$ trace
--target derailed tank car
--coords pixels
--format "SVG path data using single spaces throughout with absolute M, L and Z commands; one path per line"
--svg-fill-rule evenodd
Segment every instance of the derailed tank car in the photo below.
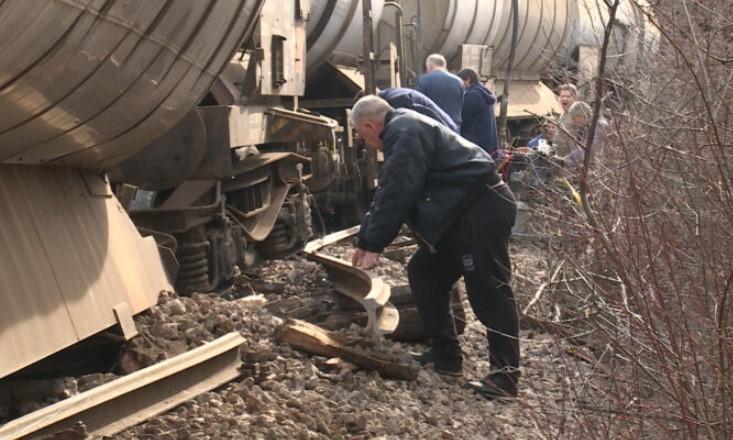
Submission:
M 152 238 L 142 238 L 135 228 L 155 237 L 169 273 L 177 273 L 181 289 L 209 289 L 231 278 L 234 264 L 245 264 L 256 254 L 277 257 L 296 251 L 312 232 L 312 194 L 318 195 L 322 208 L 344 207 L 357 213 L 365 194 L 375 184 L 377 160 L 351 139 L 345 116 L 355 92 L 366 87 L 364 73 L 373 69 L 379 86 L 412 85 L 428 52 L 442 52 L 451 60 L 451 68 L 474 67 L 498 85 L 502 81 L 507 60 L 511 0 L 491 0 L 370 2 L 374 41 L 365 41 L 361 0 L 181 0 L 162 2 L 142 0 L 7 0 L 0 3 L 0 214 L 0 301 L 0 378 L 111 326 L 154 304 L 160 291 L 169 287 Z M 513 78 L 519 82 L 509 104 L 510 118 L 533 118 L 526 109 L 542 115 L 558 108 L 539 78 L 548 62 L 568 64 L 583 51 L 592 55 L 604 15 L 597 2 L 582 0 L 532 0 L 520 3 L 520 30 Z M 628 2 L 617 24 L 615 57 L 638 52 L 654 39 L 639 11 Z M 395 11 L 401 11 L 404 40 L 396 41 Z M 115 184 L 119 203 L 104 175 L 108 172 Z
M 175 128 L 112 172 L 116 181 L 131 183 L 143 190 L 129 206 L 131 216 L 139 226 L 174 237 L 179 268 L 177 287 L 187 290 L 207 290 L 230 278 L 234 265 L 246 264 L 256 257 L 281 257 L 298 250 L 311 234 L 315 198 L 321 208 L 350 213 L 351 222 L 357 218 L 369 190 L 375 187 L 377 158 L 368 155 L 349 135 L 346 111 L 357 91 L 367 88 L 368 69 L 381 87 L 413 84 L 423 67 L 424 56 L 435 51 L 445 55 L 452 70 L 473 66 L 500 93 L 510 59 L 512 24 L 511 1 L 477 0 L 370 2 L 375 40 L 368 42 L 363 31 L 363 3 L 358 0 L 266 1 L 263 6 L 253 36 L 245 42 L 198 106 Z M 526 136 L 538 116 L 561 112 L 552 90 L 541 82 L 542 77 L 549 65 L 578 63 L 580 48 L 595 47 L 591 37 L 601 31 L 599 6 L 582 0 L 542 1 L 519 2 L 519 26 L 514 58 L 508 116 L 513 135 Z M 628 40 L 637 44 L 643 31 L 641 15 L 629 6 L 623 9 Z M 398 32 L 397 16 L 401 16 L 402 32 Z
M 131 184 L 139 189 L 128 205 L 130 214 L 138 226 L 173 238 L 178 269 L 176 286 L 182 290 L 208 290 L 231 278 L 234 265 L 247 264 L 257 257 L 273 258 L 285 256 L 299 249 L 312 234 L 312 192 L 325 190 L 331 184 L 334 174 L 344 155 L 340 145 L 340 127 L 336 121 L 299 107 L 299 98 L 305 95 L 308 65 L 314 68 L 335 48 L 360 49 L 360 38 L 353 38 L 361 25 L 361 3 L 345 1 L 289 1 L 265 1 L 253 36 L 245 41 L 201 102 L 177 127 L 113 170 L 114 182 Z
M 117 164 L 172 128 L 202 99 L 242 41 L 253 32 L 263 0 L 224 2 L 204 0 L 179 0 L 161 3 L 145 0 L 7 0 L 0 4 L 0 229 L 0 379 L 120 322 L 131 323 L 131 316 L 154 305 L 161 290 L 170 290 L 153 238 L 142 238 L 111 192 L 102 171 Z

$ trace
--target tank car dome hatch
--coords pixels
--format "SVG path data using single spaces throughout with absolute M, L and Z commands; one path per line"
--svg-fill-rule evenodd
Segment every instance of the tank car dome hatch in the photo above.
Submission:
M 333 54 L 348 54 L 353 55 L 362 53 L 363 35 L 362 0 L 311 0 L 311 8 L 307 28 L 307 69 L 310 74 Z M 372 10 L 373 26 L 376 31 L 384 6 L 384 0 L 371 0 Z

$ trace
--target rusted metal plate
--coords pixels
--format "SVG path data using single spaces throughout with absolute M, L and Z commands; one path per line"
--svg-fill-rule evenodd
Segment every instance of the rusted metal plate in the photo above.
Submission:
M 53 162 L 87 168 L 108 167 L 142 148 L 174 126 L 196 105 L 243 39 L 251 34 L 264 0 L 224 1 L 202 0 L 151 1 L 147 0 L 7 0 L 0 5 L 0 162 L 34 164 Z
M 87 183 L 93 180 L 78 171 L 56 168 L 0 165 L 0 286 L 0 360 L 0 378 L 117 323 L 114 307 L 124 301 L 134 314 L 155 305 L 159 292 L 170 289 L 153 237 L 142 238 L 115 198 L 92 194 Z
M 82 422 L 92 438 L 111 436 L 178 405 L 183 402 L 232 380 L 239 376 L 241 363 L 239 348 L 244 341 L 239 333 L 230 333 L 212 342 L 180 355 L 67 399 L 12 421 L 0 427 L 0 438 L 25 439 L 39 437 L 73 427 L 78 422 Z

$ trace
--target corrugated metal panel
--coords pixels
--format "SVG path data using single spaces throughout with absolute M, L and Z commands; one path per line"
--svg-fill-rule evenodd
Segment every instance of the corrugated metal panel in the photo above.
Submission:
M 113 306 L 125 302 L 135 314 L 156 303 L 159 291 L 171 289 L 161 264 L 156 245 L 152 238 L 141 238 L 131 221 L 99 176 L 66 169 L 0 165 L 0 296 L 0 378 L 10 373 L 115 324 Z
M 50 162 L 88 168 L 110 166 L 146 145 L 176 124 L 202 97 L 244 37 L 252 30 L 263 0 L 216 1 L 212 0 L 7 0 L 0 4 L 0 162 L 37 164 Z

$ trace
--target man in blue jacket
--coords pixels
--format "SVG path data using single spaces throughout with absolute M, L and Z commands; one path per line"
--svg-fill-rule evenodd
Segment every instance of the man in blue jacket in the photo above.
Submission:
M 407 88 L 387 88 L 377 93 L 378 96 L 386 101 L 394 108 L 407 108 L 415 111 L 438 121 L 445 125 L 455 132 L 459 132 L 458 128 L 450 116 L 428 97 L 422 93 L 416 90 Z
M 472 142 L 478 145 L 491 154 L 498 148 L 497 128 L 494 107 L 496 100 L 494 96 L 480 81 L 477 72 L 469 67 L 460 71 L 457 76 L 463 80 L 465 86 L 465 90 L 462 111 L 461 135 Z
M 426 64 L 426 69 L 427 73 L 419 77 L 415 87 L 419 91 L 428 97 L 449 115 L 460 130 L 462 120 L 461 114 L 463 102 L 463 82 L 456 76 L 447 71 L 447 63 L 444 57 L 439 54 L 432 54 L 427 57 Z
M 432 363 L 438 373 L 453 375 L 462 375 L 462 354 L 457 337 L 451 305 L 451 288 L 462 275 L 465 280 L 468 298 L 477 317 L 486 328 L 491 371 L 484 379 L 466 383 L 488 399 L 516 397 L 519 374 L 518 314 L 510 285 L 511 271 L 508 243 L 516 213 L 515 198 L 496 172 L 495 163 L 485 151 L 433 120 L 408 109 L 395 109 L 379 97 L 367 96 L 357 101 L 352 110 L 352 124 L 369 146 L 383 151 L 385 160 L 380 175 L 380 182 L 370 209 L 363 219 L 352 264 L 367 269 L 375 267 L 383 250 L 397 235 L 403 223 L 407 223 L 422 243 L 408 265 L 409 284 L 423 321 L 432 339 L 431 349 L 416 358 L 423 364 Z

